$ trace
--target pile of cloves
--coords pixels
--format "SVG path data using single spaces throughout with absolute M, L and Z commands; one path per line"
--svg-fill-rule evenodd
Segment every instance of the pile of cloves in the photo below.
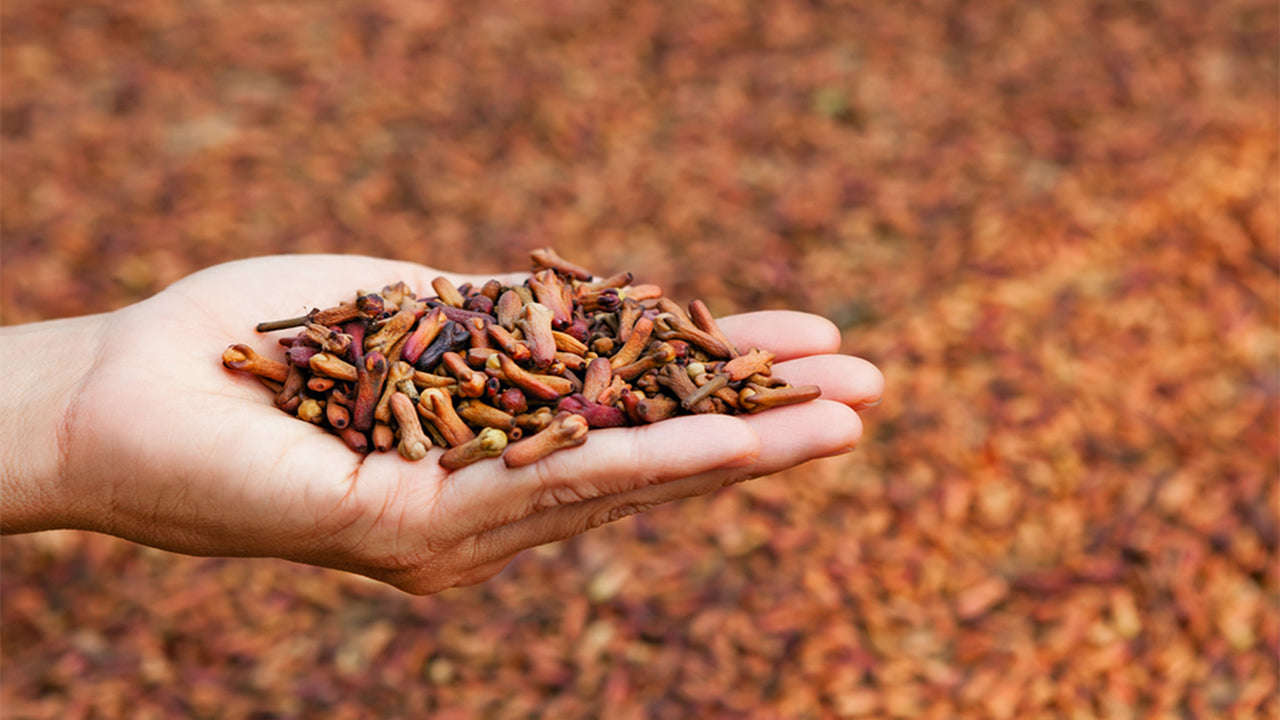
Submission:
M 228 347 L 221 358 L 227 368 L 254 374 L 273 391 L 278 408 L 333 432 L 358 453 L 395 448 L 408 460 L 421 460 L 432 446 L 447 448 L 438 461 L 446 469 L 457 469 L 484 458 L 502 456 L 508 468 L 530 464 L 559 449 L 582 445 L 589 429 L 643 424 L 691 413 L 750 413 L 818 398 L 818 386 L 791 386 L 771 374 L 772 353 L 756 348 L 742 354 L 721 331 L 703 303 L 695 300 L 684 309 L 651 284 L 634 284 L 631 272 L 599 279 L 545 247 L 531 252 L 533 274 L 521 285 L 509 286 L 495 279 L 481 285 L 455 286 L 442 276 L 431 282 L 435 296 L 419 298 L 403 281 L 374 293 L 359 293 L 353 301 L 294 318 L 260 323 L 257 332 L 299 329 L 295 335 L 281 339 L 285 360 L 266 359 L 242 343 Z

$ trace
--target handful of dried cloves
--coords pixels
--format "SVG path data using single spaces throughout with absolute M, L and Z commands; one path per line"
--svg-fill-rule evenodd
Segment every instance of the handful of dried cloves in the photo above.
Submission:
M 420 460 L 433 445 L 447 448 L 438 461 L 446 469 L 457 469 L 484 458 L 502 456 L 508 468 L 530 464 L 557 450 L 583 444 L 589 429 L 643 424 L 691 413 L 750 413 L 818 398 L 818 386 L 791 386 L 771 375 L 773 354 L 756 348 L 743 353 L 723 334 L 701 300 L 683 307 L 664 297 L 656 285 L 634 284 L 631 272 L 600 279 L 547 248 L 532 251 L 533 274 L 522 285 L 508 286 L 495 279 L 480 286 L 455 286 L 440 276 L 431 283 L 435 296 L 419 298 L 403 282 L 300 317 L 258 324 L 258 332 L 299 328 L 295 336 L 280 339 L 286 360 L 264 358 L 243 344 L 230 345 L 221 357 L 226 368 L 254 374 L 273 391 L 279 408 L 333 432 L 357 453 L 397 449 L 408 460 Z

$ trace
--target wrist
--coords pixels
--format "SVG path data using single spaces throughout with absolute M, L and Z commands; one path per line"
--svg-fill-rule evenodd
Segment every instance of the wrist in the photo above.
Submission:
M 91 370 L 99 343 L 100 315 L 0 328 L 0 359 L 6 378 L 0 397 L 0 476 L 0 531 L 7 534 L 79 526 L 77 518 L 85 499 L 68 486 L 66 460 L 73 443 L 70 432 L 75 400 Z

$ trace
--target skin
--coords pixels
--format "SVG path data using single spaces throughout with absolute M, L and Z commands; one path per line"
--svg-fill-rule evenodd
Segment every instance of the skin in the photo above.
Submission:
M 645 427 L 594 430 L 586 443 L 525 467 L 507 470 L 500 460 L 484 460 L 451 473 L 438 466 L 439 447 L 414 464 L 393 453 L 358 456 L 333 435 L 278 411 L 256 379 L 224 369 L 218 360 L 227 345 L 243 341 L 268 357 L 280 357 L 275 334 L 257 335 L 252 327 L 263 319 L 296 315 L 327 301 L 326 288 L 372 289 L 403 280 L 424 294 L 440 271 L 414 264 L 351 256 L 270 256 L 228 263 L 193 274 L 149 299 L 115 312 L 0 329 L 0 351 L 7 379 L 0 402 L 1 531 L 7 534 L 64 528 L 102 532 L 158 548 L 195 555 L 275 557 L 363 574 L 417 595 L 489 579 L 522 550 L 573 536 L 656 505 L 853 450 L 863 430 L 856 411 L 878 403 L 884 386 L 880 372 L 865 360 L 838 354 L 839 330 L 825 318 L 783 310 L 721 318 L 723 331 L 741 348 L 760 347 L 776 354 L 775 373 L 795 384 L 817 383 L 823 389 L 822 399 L 757 415 L 680 417 Z M 445 274 L 455 283 L 488 279 Z

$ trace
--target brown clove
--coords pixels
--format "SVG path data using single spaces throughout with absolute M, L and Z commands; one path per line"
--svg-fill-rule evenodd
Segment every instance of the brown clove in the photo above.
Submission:
M 377 352 L 386 357 L 391 354 L 391 348 L 409 332 L 418 318 L 417 313 L 412 309 L 405 309 L 399 311 L 392 316 L 376 331 L 364 339 L 364 349 L 366 353 Z
M 551 248 L 539 248 L 530 252 L 530 257 L 536 271 L 545 269 L 554 271 L 577 280 L 586 281 L 592 279 L 592 273 L 583 267 L 570 262 L 563 258 Z
M 424 457 L 432 444 L 431 439 L 423 432 L 413 401 L 405 394 L 397 391 L 392 394 L 389 403 L 390 410 L 397 424 L 400 438 L 398 446 L 399 453 L 406 459 L 415 461 Z
M 492 368 L 496 365 L 497 370 L 506 381 L 522 390 L 526 396 L 544 401 L 550 401 L 558 399 L 563 393 L 549 385 L 540 378 L 536 377 L 517 364 L 504 354 L 498 353 L 490 358 L 487 367 Z
M 668 389 L 679 399 L 683 408 L 699 414 L 713 412 L 714 408 L 709 399 L 698 396 L 699 388 L 690 377 L 686 369 L 676 364 L 669 364 L 658 371 L 657 380 L 659 384 Z M 693 401 L 688 400 L 693 397 Z
M 329 353 L 318 353 L 310 358 L 308 363 L 311 370 L 320 375 L 344 382 L 355 382 L 358 377 L 358 372 L 355 366 Z
M 757 373 L 764 374 L 771 372 L 771 366 L 775 357 L 773 353 L 752 347 L 746 354 L 742 354 L 726 362 L 721 370 L 728 374 L 731 382 L 740 382 Z
M 509 438 L 504 432 L 496 428 L 486 427 L 479 432 L 472 440 L 447 450 L 440 458 L 439 465 L 447 470 L 456 470 L 483 459 L 497 457 L 507 448 Z
M 437 388 L 428 388 L 421 393 L 417 407 L 417 412 L 431 423 L 441 435 L 449 446 L 458 446 L 474 438 L 474 433 L 457 414 L 449 394 Z
M 723 332 L 703 301 L 699 299 L 695 299 L 688 304 L 688 314 L 690 319 L 695 326 L 721 343 L 728 351 L 727 357 L 737 357 L 739 353 L 736 347 Z
M 457 393 L 461 398 L 476 398 L 481 396 L 484 392 L 488 376 L 473 370 L 461 356 L 455 352 L 445 352 L 441 358 L 441 366 L 458 380 Z
M 289 372 L 289 367 L 284 363 L 263 357 L 248 346 L 243 344 L 236 344 L 227 348 L 222 355 L 222 362 L 227 368 L 250 373 L 260 377 L 282 383 L 286 382 Z
M 683 340 L 701 349 L 714 358 L 731 358 L 737 351 L 717 338 L 696 326 L 684 313 L 664 312 L 654 317 L 655 329 L 654 334 L 661 339 L 666 340 L 678 339 Z
M 568 291 L 560 277 L 549 269 L 534 273 L 528 280 L 528 284 L 538 303 L 544 306 L 550 311 L 552 316 L 551 325 L 553 329 L 562 329 L 568 326 L 572 320 L 572 300 Z
M 514 415 L 486 403 L 476 400 L 465 400 L 457 405 L 457 413 L 464 421 L 473 426 L 480 427 L 493 427 L 509 434 L 518 430 Z
M 515 337 L 508 329 L 497 323 L 488 323 L 487 330 L 489 338 L 498 349 L 505 353 L 518 363 L 522 363 L 530 359 L 531 355 L 528 345 Z M 557 348 L 559 343 L 557 339 Z
M 525 305 L 523 317 L 515 323 L 523 334 L 525 343 L 529 346 L 532 364 L 536 367 L 544 368 L 554 361 L 556 349 L 552 326 L 553 318 L 552 311 L 543 304 L 534 302 Z
M 385 423 L 390 422 L 392 415 L 389 405 L 392 397 L 395 393 L 400 392 L 399 387 L 400 383 L 405 380 L 411 380 L 415 371 L 409 364 L 403 361 L 397 361 L 390 364 L 383 387 L 383 391 L 376 405 L 374 415 L 376 420 Z
M 584 374 L 582 394 L 591 401 L 598 401 L 601 394 L 610 384 L 612 379 L 612 365 L 608 358 L 598 357 L 591 360 L 587 365 Z
M 465 299 L 457 287 L 452 284 L 448 279 L 442 276 L 438 276 L 431 281 L 431 285 L 433 289 L 437 294 L 439 301 L 451 307 L 458 308 L 462 308 L 465 303 Z
M 630 363 L 614 368 L 613 374 L 625 381 L 631 381 L 650 370 L 662 367 L 674 361 L 676 357 L 675 349 L 668 343 L 664 341 L 659 341 L 651 344 L 649 349 L 644 356 Z
M 303 399 L 302 392 L 306 384 L 305 376 L 301 367 L 290 364 L 287 376 L 281 388 L 276 394 L 275 403 L 280 409 L 290 413 L 296 413 Z
M 636 321 L 623 345 L 610 359 L 611 365 L 616 372 L 618 368 L 631 363 L 638 359 L 648 344 L 655 327 L 654 322 L 647 317 L 641 316 Z
M 375 418 L 376 405 L 381 396 L 382 389 L 388 370 L 386 358 L 379 352 L 374 351 L 365 355 L 361 362 L 357 367 L 356 396 L 352 410 L 352 426 L 357 430 L 364 432 L 372 429 Z
M 589 426 L 587 420 L 582 416 L 567 412 L 560 412 L 541 430 L 509 446 L 503 456 L 505 465 L 509 468 L 516 468 L 535 463 L 557 451 L 582 445 L 585 441 Z
M 814 385 L 771 387 L 766 387 L 749 383 L 739 392 L 739 401 L 743 409 L 750 413 L 755 413 L 771 408 L 806 402 L 820 397 L 821 393 L 820 386 Z

